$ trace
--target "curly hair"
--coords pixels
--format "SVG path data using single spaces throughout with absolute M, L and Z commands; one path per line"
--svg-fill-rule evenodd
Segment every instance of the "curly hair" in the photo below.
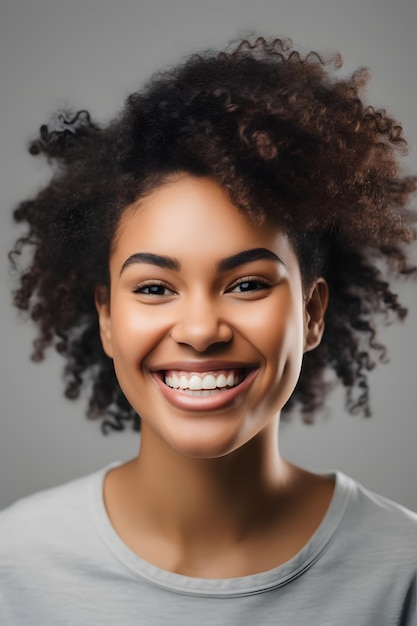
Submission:
M 408 149 L 399 124 L 388 114 L 365 104 L 361 98 L 368 75 L 363 69 L 346 78 L 336 77 L 340 56 L 325 59 L 315 52 L 303 55 L 287 40 L 258 38 L 254 41 L 243 40 L 238 46 L 219 53 L 210 51 L 192 56 L 177 66 L 157 74 L 140 90 L 129 97 L 121 114 L 105 126 L 94 123 L 87 111 L 61 112 L 49 126 L 42 125 L 39 138 L 30 144 L 30 154 L 44 154 L 54 168 L 50 183 L 33 198 L 21 203 L 14 212 L 15 221 L 27 223 L 27 232 L 18 239 L 10 257 L 15 264 L 26 247 L 33 252 L 29 266 L 21 270 L 19 287 L 14 294 L 14 305 L 28 312 L 38 327 L 32 358 L 41 361 L 48 346 L 54 346 L 65 358 L 64 376 L 66 397 L 76 398 L 85 384 L 92 386 L 87 415 L 102 418 L 102 430 L 121 430 L 129 420 L 137 430 L 141 420 L 126 400 L 115 377 L 112 361 L 104 354 L 100 340 L 94 298 L 96 285 L 109 286 L 108 260 L 116 227 L 125 208 L 163 183 L 169 175 L 179 172 L 215 178 L 228 192 L 233 203 L 255 223 L 276 220 L 291 238 L 299 259 L 305 289 L 319 275 L 328 281 L 331 297 L 326 316 L 326 330 L 320 346 L 305 355 L 299 382 L 284 411 L 288 413 L 298 403 L 306 421 L 310 421 L 324 402 L 330 387 L 325 373 L 332 370 L 346 389 L 346 407 L 352 413 L 371 414 L 367 372 L 385 357 L 385 348 L 378 339 L 377 322 L 404 318 L 406 311 L 391 288 L 392 279 L 416 275 L 406 253 L 414 237 L 414 213 L 409 205 L 412 192 L 417 188 L 417 178 L 401 174 L 399 157 Z

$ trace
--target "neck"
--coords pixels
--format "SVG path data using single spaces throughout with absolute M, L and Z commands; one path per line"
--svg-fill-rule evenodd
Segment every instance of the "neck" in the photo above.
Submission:
M 259 515 L 259 507 L 264 510 L 275 503 L 280 493 L 285 495 L 290 477 L 289 465 L 279 456 L 278 448 L 277 425 L 240 448 L 222 457 L 206 459 L 185 457 L 173 450 L 157 437 L 153 431 L 145 427 L 142 432 L 141 450 L 139 456 L 127 466 L 125 484 L 129 486 L 130 500 L 138 512 L 145 512 L 152 524 L 163 532 L 185 537 L 190 541 L 193 534 L 203 533 L 207 542 L 207 533 L 210 528 L 218 539 L 219 532 L 232 533 L 245 532 L 247 526 L 254 524 Z
M 220 458 L 193 458 L 179 454 L 146 427 L 142 431 L 141 451 L 137 458 L 109 473 L 105 483 L 104 496 L 109 516 L 116 531 L 129 547 L 144 559 L 167 570 L 203 577 L 218 577 L 239 576 L 269 569 L 277 564 L 277 559 L 285 560 L 293 556 L 316 529 L 328 505 L 333 486 L 327 480 L 307 475 L 281 458 L 278 451 L 277 423 L 259 434 L 247 444 Z

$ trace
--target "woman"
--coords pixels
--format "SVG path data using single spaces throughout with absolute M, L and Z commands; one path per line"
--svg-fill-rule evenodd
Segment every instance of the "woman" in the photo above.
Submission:
M 278 453 L 279 416 L 298 404 L 308 421 L 322 405 L 330 387 L 328 371 L 346 387 L 347 410 L 371 413 L 366 372 L 385 354 L 375 329 L 378 316 L 402 319 L 406 313 L 384 275 L 408 277 L 414 273 L 406 252 L 414 237 L 408 203 L 417 181 L 400 175 L 398 155 L 407 146 L 396 120 L 363 104 L 359 95 L 365 79 L 363 72 L 338 81 L 331 69 L 340 59 L 326 62 L 315 53 L 303 57 L 286 42 L 259 40 L 241 43 L 235 50 L 194 56 L 180 66 L 155 77 L 143 90 L 130 96 L 121 115 L 104 129 L 94 124 L 86 112 L 61 116 L 31 145 L 32 154 L 44 153 L 57 166 L 50 184 L 34 199 L 20 204 L 14 218 L 28 224 L 28 234 L 16 243 L 14 261 L 26 245 L 35 247 L 32 263 L 23 273 L 14 303 L 29 312 L 40 328 L 33 357 L 41 360 L 47 347 L 54 344 L 66 360 L 66 395 L 75 398 L 86 381 L 93 382 L 88 415 L 103 418 L 102 429 L 122 429 L 128 421 L 142 432 L 139 456 L 58 488 L 26 498 L 1 515 L 0 615 L 6 624 L 254 624 L 416 624 L 417 515 L 366 490 L 343 474 L 317 475 L 291 465 Z

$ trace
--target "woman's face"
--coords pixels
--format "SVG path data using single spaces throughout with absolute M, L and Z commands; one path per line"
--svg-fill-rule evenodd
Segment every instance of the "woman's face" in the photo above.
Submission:
M 117 231 L 110 260 L 111 285 L 109 302 L 97 302 L 104 350 L 113 360 L 119 383 L 130 403 L 141 416 L 144 436 L 148 429 L 176 451 L 191 457 L 210 458 L 221 456 L 241 446 L 267 429 L 276 435 L 277 415 L 292 393 L 298 378 L 304 351 L 313 348 L 320 341 L 327 291 L 324 282 L 320 280 L 304 298 L 298 261 L 290 242 L 277 226 L 267 223 L 256 227 L 231 202 L 226 192 L 214 180 L 184 175 L 167 182 L 124 212 Z

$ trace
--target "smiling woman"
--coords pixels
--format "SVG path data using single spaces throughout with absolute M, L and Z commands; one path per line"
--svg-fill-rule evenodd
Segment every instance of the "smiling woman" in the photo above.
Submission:
M 417 179 L 400 175 L 399 152 L 407 146 L 396 120 L 361 103 L 362 73 L 337 81 L 331 64 L 315 53 L 303 57 L 286 42 L 260 39 L 217 54 L 204 53 L 153 79 L 143 91 L 131 95 L 122 114 L 104 129 L 95 125 L 86 112 L 58 117 L 58 127 L 41 128 L 41 139 L 30 146 L 33 154 L 42 152 L 58 165 L 51 182 L 37 197 L 18 206 L 14 217 L 29 226 L 11 254 L 15 264 L 26 245 L 35 251 L 15 294 L 15 305 L 28 311 L 40 329 L 33 356 L 41 360 L 46 348 L 54 344 L 66 360 L 66 395 L 75 398 L 86 381 L 92 380 L 89 417 L 104 417 L 103 430 L 120 429 L 128 422 L 141 431 L 140 453 L 128 463 L 112 465 L 91 476 L 20 501 L 0 515 L 0 619 L 6 624 L 187 624 L 324 624 L 365 626 L 412 625 L 415 619 L 417 564 L 417 515 L 368 491 L 341 473 L 318 475 L 294 466 L 281 457 L 278 444 L 279 417 L 298 403 L 307 421 L 323 406 L 329 387 L 325 377 L 330 369 L 346 389 L 346 410 L 371 413 L 367 373 L 385 352 L 376 331 L 378 317 L 390 321 L 406 314 L 387 280 L 416 274 L 406 252 L 414 237 L 409 201 Z
M 321 338 L 327 291 L 324 281 L 316 281 L 310 287 L 308 297 L 304 297 L 298 260 L 291 244 L 280 227 L 267 221 L 260 225 L 254 224 L 234 206 L 221 186 L 212 179 L 184 174 L 171 178 L 129 210 L 121 219 L 110 259 L 110 295 L 104 286 L 98 289 L 98 307 L 102 342 L 106 353 L 113 361 L 118 380 L 131 406 L 141 415 L 142 446 L 146 445 L 148 426 L 152 426 L 170 446 L 185 454 L 201 457 L 217 457 L 240 447 L 270 424 L 288 400 L 298 380 L 303 352 L 316 346 Z M 219 389 L 215 385 L 217 376 L 221 377 Z M 200 392 L 205 385 L 208 393 Z

